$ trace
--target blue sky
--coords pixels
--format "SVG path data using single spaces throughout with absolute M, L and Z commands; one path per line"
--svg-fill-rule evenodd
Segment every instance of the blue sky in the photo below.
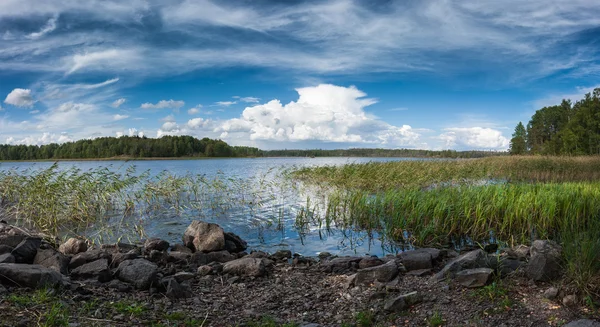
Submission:
M 562 98 L 578 99 L 600 84 L 600 7 L 592 1 L 515 0 L 493 1 L 464 0 L 400 1 L 325 1 L 93 0 L 1 0 L 0 11 L 0 143 L 21 144 L 43 144 L 103 136 L 140 135 L 151 137 L 174 135 L 220 138 L 231 144 L 255 146 L 265 149 L 374 147 L 397 148 L 506 150 L 511 135 L 518 121 L 526 123 L 537 108 L 559 103 Z

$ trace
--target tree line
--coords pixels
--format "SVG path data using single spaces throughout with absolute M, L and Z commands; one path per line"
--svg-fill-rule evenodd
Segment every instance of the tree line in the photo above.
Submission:
M 561 104 L 542 108 L 536 111 L 525 127 L 522 122 L 518 123 L 512 136 L 509 153 L 514 154 L 573 155 L 595 155 L 600 154 L 600 88 L 595 88 L 592 93 L 587 93 L 584 98 L 572 104 L 571 100 L 562 100 Z

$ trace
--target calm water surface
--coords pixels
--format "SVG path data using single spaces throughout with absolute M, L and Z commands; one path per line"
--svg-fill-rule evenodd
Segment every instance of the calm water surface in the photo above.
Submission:
M 141 226 L 146 236 L 163 238 L 173 243 L 180 242 L 183 232 L 192 220 L 197 219 L 218 223 L 227 231 L 233 231 L 248 242 L 250 249 L 257 249 L 271 252 L 281 248 L 289 249 L 293 252 L 312 256 L 324 251 L 336 254 L 369 254 L 380 255 L 397 252 L 403 250 L 399 245 L 381 240 L 378 234 L 368 235 L 363 231 L 341 230 L 326 231 L 315 226 L 311 226 L 301 236 L 295 226 L 296 215 L 306 204 L 307 197 L 318 198 L 319 194 L 307 193 L 296 188 L 277 183 L 277 172 L 287 168 L 312 166 L 339 165 L 354 163 L 412 160 L 424 160 L 409 158 L 332 158 L 244 158 L 193 160 L 149 160 L 125 162 L 121 161 L 62 161 L 58 163 L 59 170 L 76 167 L 84 171 L 101 167 L 123 172 L 133 164 L 138 172 L 148 171 L 154 175 L 165 171 L 180 176 L 188 174 L 203 175 L 210 179 L 217 178 L 234 178 L 258 183 L 262 180 L 271 181 L 273 186 L 266 188 L 259 186 L 266 194 L 261 194 L 262 204 L 234 205 L 226 210 L 199 210 L 193 209 L 183 210 L 167 209 L 141 214 L 135 217 L 134 225 Z M 49 168 L 53 162 L 0 162 L 0 170 L 15 169 L 19 170 Z M 113 230 L 112 236 L 113 240 L 121 234 L 131 233 L 131 224 L 124 223 L 121 215 L 107 218 Z M 91 236 L 98 232 L 92 228 L 81 233 Z

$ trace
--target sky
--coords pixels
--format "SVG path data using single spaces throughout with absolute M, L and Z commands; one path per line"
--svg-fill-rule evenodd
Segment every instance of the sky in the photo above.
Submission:
M 106 136 L 137 135 L 141 136 L 188 135 L 221 139 L 233 145 L 255 146 L 264 149 L 339 149 L 357 147 L 475 150 L 506 150 L 517 122 L 527 123 L 533 113 L 544 106 L 558 104 L 564 97 L 577 101 L 600 84 L 600 6 L 592 0 L 500 0 L 362 1 L 342 0 L 322 1 L 98 0 L 1 0 L 0 11 L 0 143 L 38 145 Z

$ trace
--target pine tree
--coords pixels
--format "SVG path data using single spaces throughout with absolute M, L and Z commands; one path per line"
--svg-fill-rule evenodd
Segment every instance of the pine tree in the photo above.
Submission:
M 527 150 L 527 133 L 523 124 L 519 122 L 515 129 L 515 131 L 512 136 L 510 143 L 510 153 L 513 155 L 521 155 L 526 154 Z

